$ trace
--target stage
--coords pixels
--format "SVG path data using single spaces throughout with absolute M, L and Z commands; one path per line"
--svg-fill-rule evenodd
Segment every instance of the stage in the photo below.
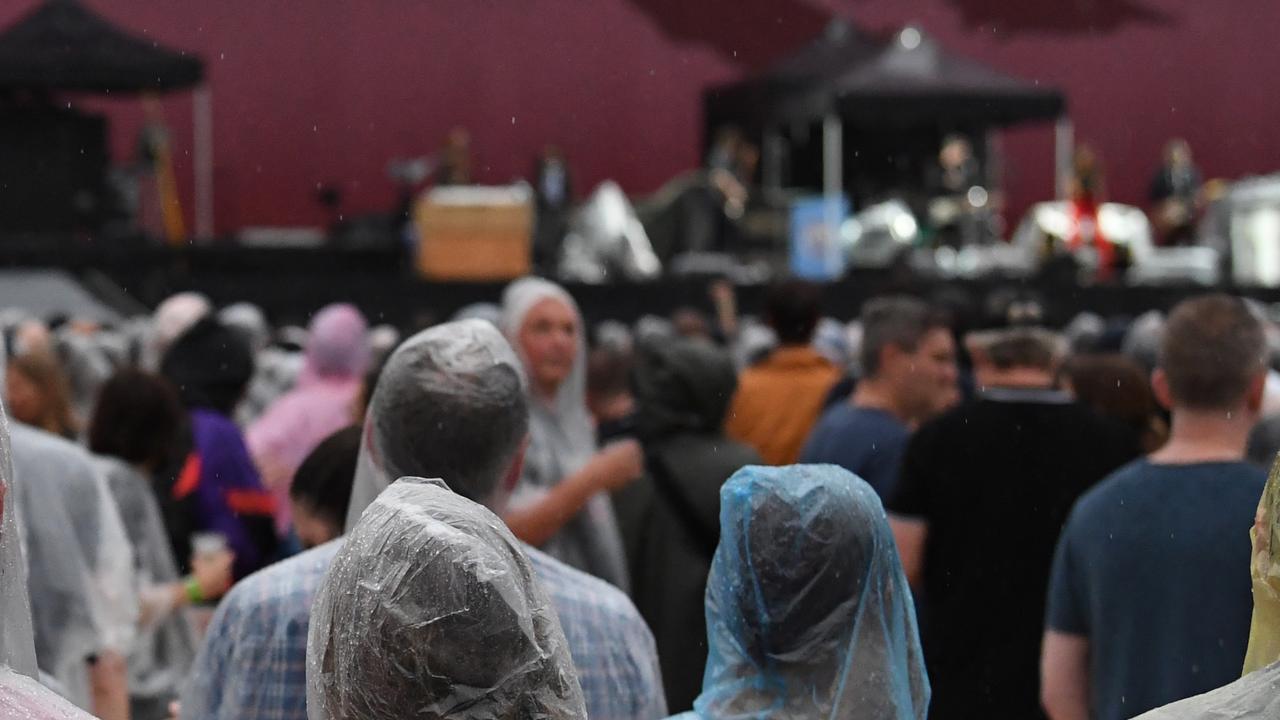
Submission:
M 417 275 L 405 254 L 387 250 L 273 249 L 215 245 L 172 248 L 141 244 L 130 247 L 56 246 L 7 244 L 0 256 L 0 269 L 55 268 L 69 272 L 101 300 L 126 316 L 152 307 L 175 291 L 192 290 L 207 294 L 218 306 L 244 300 L 260 305 L 275 324 L 304 323 L 312 312 L 330 301 L 355 302 L 376 323 L 388 323 L 408 329 L 447 319 L 458 309 L 475 302 L 497 302 L 505 282 L 428 282 Z M 844 320 L 854 317 L 866 298 L 896 291 L 979 306 L 992 291 L 1013 287 L 1035 295 L 1044 303 L 1050 324 L 1063 325 L 1080 311 L 1133 316 L 1151 309 L 1165 310 L 1186 296 L 1210 290 L 1204 286 L 1186 285 L 1128 287 L 1114 284 L 1083 285 L 1058 278 L 957 280 L 946 281 L 916 276 L 905 270 L 858 270 L 824 286 L 823 301 L 826 314 Z M 711 311 L 708 286 L 713 276 L 666 277 L 653 282 L 600 285 L 568 284 L 590 323 L 608 319 L 631 321 L 648 314 L 665 315 L 685 305 Z M 764 285 L 739 285 L 739 307 L 743 314 L 758 313 L 763 301 Z M 1280 289 L 1221 288 L 1269 303 L 1280 302 Z

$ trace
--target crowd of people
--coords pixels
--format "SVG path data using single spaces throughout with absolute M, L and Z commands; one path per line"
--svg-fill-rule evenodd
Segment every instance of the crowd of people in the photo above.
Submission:
M 688 307 L 669 317 L 589 325 L 570 293 L 532 276 L 511 283 L 497 303 L 473 306 L 404 340 L 343 303 L 318 310 L 307 328 L 274 329 L 253 305 L 216 308 L 199 294 L 175 295 L 148 317 L 113 326 L 3 314 L 3 418 L 0 446 L 0 716 L 45 719 L 94 716 L 111 720 L 390 720 L 394 718 L 895 718 L 1154 718 L 1275 717 L 1280 654 L 1280 476 L 1266 476 L 1280 439 L 1280 329 L 1264 307 L 1227 295 L 1204 295 L 1135 319 L 1081 315 L 1064 327 L 1048 328 L 1043 302 L 1019 290 L 983 298 L 883 296 L 864 303 L 851 324 L 822 317 L 820 288 L 792 279 L 773 285 L 761 317 L 739 317 L 728 285 L 714 286 L 712 314 Z

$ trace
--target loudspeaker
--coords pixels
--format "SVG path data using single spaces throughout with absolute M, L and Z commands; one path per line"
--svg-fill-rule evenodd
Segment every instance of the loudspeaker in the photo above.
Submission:
M 102 116 L 85 114 L 71 109 L 50 106 L 18 107 L 0 105 L 0 233 L 64 233 L 95 230 L 105 213 L 107 153 L 106 142 L 106 121 Z

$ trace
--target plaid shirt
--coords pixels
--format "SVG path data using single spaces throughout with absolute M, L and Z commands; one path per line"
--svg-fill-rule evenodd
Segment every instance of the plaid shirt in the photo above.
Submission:
M 602 580 L 573 568 L 527 545 L 524 549 L 539 580 L 557 612 L 577 670 L 589 717 L 593 720 L 647 720 L 667 717 L 667 708 L 654 639 L 650 630 L 628 597 L 621 591 Z
M 317 589 L 343 542 L 335 540 L 265 569 L 241 581 L 223 600 L 213 619 L 182 696 L 183 720 L 306 720 L 306 648 L 310 611 Z M 619 590 L 526 546 L 524 550 L 558 613 L 578 672 L 589 716 L 594 720 L 654 720 L 667 717 L 666 706 L 653 636 L 628 598 Z
M 335 540 L 259 571 L 238 583 L 220 604 L 212 620 L 181 697 L 181 715 L 184 720 L 306 720 L 306 649 L 311 605 L 320 584 L 343 542 Z

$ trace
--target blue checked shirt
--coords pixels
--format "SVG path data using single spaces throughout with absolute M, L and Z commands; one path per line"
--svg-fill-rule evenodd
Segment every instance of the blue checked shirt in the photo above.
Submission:
M 318 587 L 342 544 L 341 538 L 267 568 L 241 581 L 222 601 L 212 621 L 181 698 L 182 720 L 306 720 L 306 646 L 311 606 Z M 591 720 L 654 720 L 667 717 L 666 706 L 653 636 L 628 598 L 613 586 L 569 567 L 526 545 L 524 549 L 559 615 L 578 673 Z

